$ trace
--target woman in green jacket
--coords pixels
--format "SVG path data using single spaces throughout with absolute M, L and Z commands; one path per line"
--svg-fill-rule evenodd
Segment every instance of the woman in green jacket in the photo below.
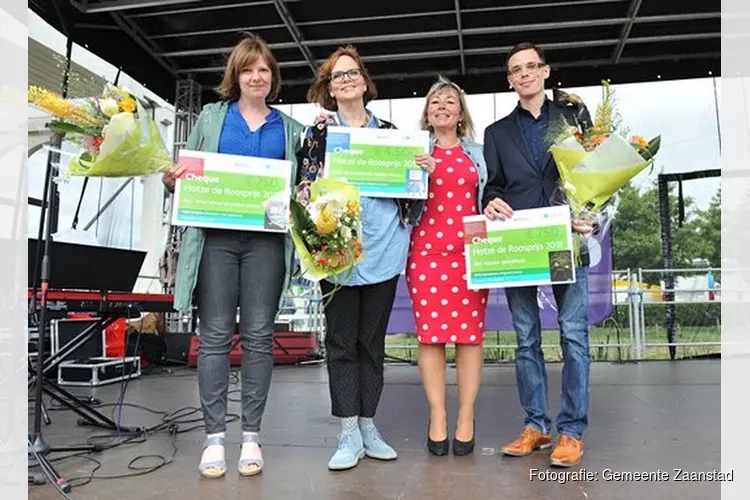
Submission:
M 242 349 L 242 445 L 238 466 L 239 474 L 248 476 L 261 473 L 263 465 L 259 433 L 273 372 L 273 326 L 283 292 L 288 285 L 293 247 L 289 234 L 211 229 L 188 227 L 183 234 L 176 271 L 174 307 L 179 311 L 189 310 L 195 292 L 200 327 L 198 368 L 199 390 L 207 437 L 199 468 L 201 475 L 211 478 L 224 476 L 227 467 L 224 450 L 231 343 L 236 326 L 237 308 L 239 304 L 239 331 Z M 230 56 L 218 92 L 223 100 L 204 107 L 186 145 L 188 150 L 293 160 L 292 180 L 296 178 L 295 148 L 303 126 L 267 104 L 278 95 L 280 80 L 278 65 L 265 42 L 257 36 L 250 36 L 240 41 Z M 184 171 L 177 165 L 163 176 L 167 188 L 173 192 L 175 181 Z

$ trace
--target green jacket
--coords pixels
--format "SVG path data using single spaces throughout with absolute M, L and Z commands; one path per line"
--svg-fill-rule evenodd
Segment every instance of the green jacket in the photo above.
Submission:
M 202 254 L 205 237 L 204 229 L 189 227 L 184 231 L 180 245 L 177 266 L 175 273 L 174 300 L 173 308 L 182 312 L 189 310 L 192 305 L 193 294 L 197 282 L 199 265 Z M 196 124 L 190 134 L 185 149 L 209 152 L 217 152 L 221 132 L 228 108 L 228 102 L 222 101 L 204 106 Z M 295 151 L 298 145 L 303 126 L 285 114 L 279 111 L 284 123 L 286 138 L 286 154 L 285 158 L 292 161 L 292 189 L 297 175 L 297 167 Z M 287 289 L 293 264 L 294 247 L 291 237 L 287 232 L 285 244 L 285 258 L 286 266 L 283 290 Z M 278 305 L 283 304 L 283 294 Z

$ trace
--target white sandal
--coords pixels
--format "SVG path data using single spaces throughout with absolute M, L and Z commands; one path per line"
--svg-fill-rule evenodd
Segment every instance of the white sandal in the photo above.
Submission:
M 238 462 L 238 471 L 240 475 L 248 477 L 256 475 L 262 472 L 264 464 L 264 461 L 262 457 L 250 457 L 244 459 L 240 458 Z M 260 449 L 262 448 L 257 434 L 249 434 L 243 436 L 243 443 L 256 443 Z M 240 454 L 243 452 L 240 449 Z
M 213 479 L 219 478 L 224 476 L 227 470 L 226 459 L 220 459 L 207 462 L 201 462 L 199 465 L 199 470 L 201 475 L 206 478 Z M 214 436 L 206 439 L 204 446 L 204 449 L 210 446 L 216 445 L 224 447 L 225 438 L 220 436 Z

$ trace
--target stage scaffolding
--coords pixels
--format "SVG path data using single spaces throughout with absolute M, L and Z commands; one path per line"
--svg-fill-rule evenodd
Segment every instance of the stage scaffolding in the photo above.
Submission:
M 669 270 L 673 269 L 674 265 L 672 247 L 671 220 L 669 198 L 669 183 L 678 182 L 678 205 L 679 219 L 680 225 L 685 218 L 682 185 L 683 181 L 714 177 L 721 177 L 721 169 L 711 169 L 700 171 L 664 174 L 660 174 L 658 178 L 659 202 L 662 246 L 664 265 L 664 269 Z M 667 304 L 665 321 L 667 330 L 667 339 L 670 355 L 670 359 L 674 360 L 676 353 L 676 333 L 675 328 L 676 324 L 675 301 L 674 289 L 676 276 L 672 271 L 664 275 L 666 293 L 664 298 Z
M 181 149 L 186 146 L 189 135 L 197 121 L 201 110 L 201 97 L 202 87 L 192 78 L 177 80 L 175 88 L 175 111 L 173 160 L 177 161 Z M 170 222 L 171 218 L 173 196 L 165 190 L 162 209 L 163 222 L 168 228 L 167 244 L 162 259 L 162 267 L 176 264 L 182 233 L 180 229 L 172 226 Z M 178 313 L 167 315 L 168 330 L 174 332 L 189 331 L 192 323 L 191 315 L 184 317 Z M 164 293 L 174 293 L 173 271 L 162 275 L 162 285 Z

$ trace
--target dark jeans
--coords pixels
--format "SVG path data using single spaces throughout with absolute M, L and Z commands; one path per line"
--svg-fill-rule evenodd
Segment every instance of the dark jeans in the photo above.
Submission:
M 562 389 L 561 410 L 556 422 L 558 434 L 564 434 L 581 439 L 588 424 L 590 355 L 589 350 L 588 311 L 588 267 L 576 268 L 576 283 L 568 285 L 553 285 L 553 291 L 558 309 L 558 321 L 560 328 L 560 341 L 563 354 Z M 506 293 L 517 337 L 516 375 L 518 392 L 522 406 L 526 413 L 525 424 L 541 432 L 551 433 L 551 422 L 547 415 L 548 405 L 548 382 L 541 344 L 541 323 L 537 298 L 537 287 L 506 288 Z
M 207 434 L 225 432 L 231 344 L 237 321 L 237 305 L 240 309 L 239 324 L 242 352 L 241 384 L 242 418 L 242 431 L 259 432 L 268 394 L 273 368 L 273 329 L 285 273 L 283 236 L 269 233 L 211 230 L 207 230 L 196 290 L 200 324 L 198 369 L 199 373 L 199 391 Z
M 343 286 L 335 294 L 325 309 L 327 326 L 325 344 L 333 416 L 344 418 L 357 416 L 371 418 L 375 415 L 382 391 L 385 350 L 385 335 L 396 291 L 398 280 L 398 276 L 379 284 L 359 286 Z M 320 281 L 323 294 L 327 294 L 333 289 L 333 285 L 325 281 Z

